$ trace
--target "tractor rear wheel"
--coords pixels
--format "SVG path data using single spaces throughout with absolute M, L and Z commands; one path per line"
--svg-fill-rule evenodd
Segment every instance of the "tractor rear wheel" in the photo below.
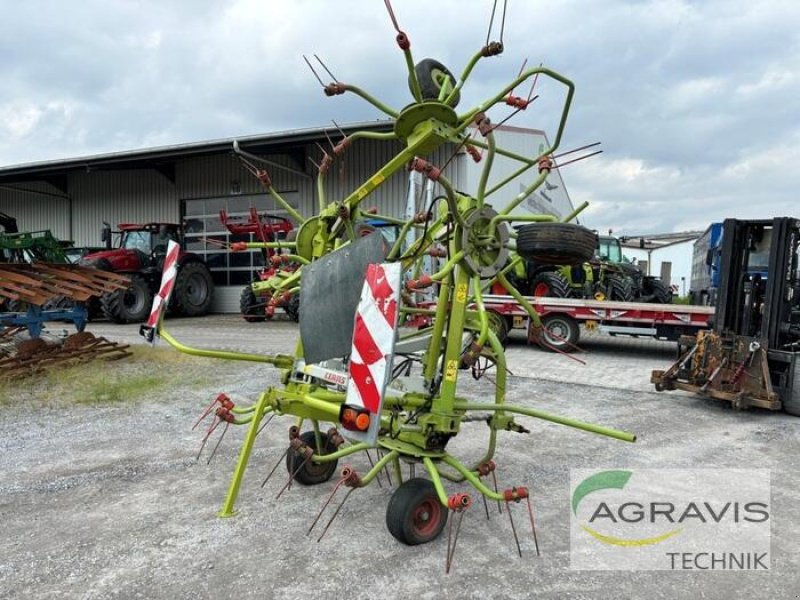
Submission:
M 173 293 L 174 305 L 178 312 L 185 316 L 192 317 L 205 315 L 209 310 L 211 305 L 213 292 L 213 281 L 210 273 L 206 265 L 200 262 L 193 261 L 185 264 L 179 268 L 176 279 Z
M 153 293 L 145 279 L 138 275 L 132 275 L 129 287 L 124 290 L 118 290 L 101 296 L 101 305 L 103 314 L 112 322 L 121 324 L 142 322 L 146 320 L 149 315 L 153 298 Z
M 404 482 L 393 494 L 387 507 L 386 522 L 389 532 L 399 541 L 407 545 L 417 545 L 432 541 L 440 534 L 446 524 L 448 516 L 448 511 L 441 503 L 432 482 L 426 479 L 418 478 L 413 478 Z
M 242 291 L 240 298 L 240 311 L 244 319 L 248 322 L 262 322 L 266 320 L 265 308 L 264 304 L 258 301 L 250 285 L 247 285 Z
M 287 471 L 290 475 L 294 472 L 294 480 L 303 485 L 316 485 L 328 481 L 336 471 L 338 460 L 315 463 L 309 460 L 304 463 L 304 457 L 290 448 L 286 456 L 286 463 Z M 320 440 L 324 455 L 333 453 L 337 450 L 336 446 L 331 442 L 326 433 L 320 432 Z M 299 436 L 303 442 L 317 452 L 315 431 L 306 431 Z
M 555 297 L 562 298 L 569 297 L 571 293 L 569 285 L 566 279 L 557 272 L 548 271 L 537 274 L 533 279 L 530 285 L 531 292 L 534 297 Z
M 517 246 L 517 253 L 526 260 L 540 264 L 555 265 L 574 265 L 588 261 L 594 256 L 597 245 L 597 235 L 592 231 L 580 225 L 569 223 L 544 222 L 524 225 L 518 229 Z

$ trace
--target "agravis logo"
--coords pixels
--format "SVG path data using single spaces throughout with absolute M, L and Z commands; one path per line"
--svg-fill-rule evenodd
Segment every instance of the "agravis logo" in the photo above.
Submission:
M 620 470 L 617 471 L 602 471 L 583 480 L 574 490 L 572 496 L 572 507 L 573 513 L 577 518 L 577 510 L 581 501 L 588 495 L 599 490 L 610 489 L 624 489 L 633 472 Z M 581 524 L 582 529 L 597 540 L 607 544 L 622 546 L 642 546 L 656 544 L 680 533 L 681 529 L 677 528 L 660 535 L 635 539 L 629 539 L 603 534 L 586 524 Z M 605 502 L 601 502 L 588 521 L 593 522 L 602 517 L 610 517 L 612 521 L 616 522 L 614 515 Z M 639 510 L 643 508 L 638 504 Z
M 573 471 L 570 501 L 571 517 L 571 564 L 573 568 L 599 569 L 744 570 L 769 569 L 770 504 L 769 471 L 736 469 L 646 469 L 626 470 Z

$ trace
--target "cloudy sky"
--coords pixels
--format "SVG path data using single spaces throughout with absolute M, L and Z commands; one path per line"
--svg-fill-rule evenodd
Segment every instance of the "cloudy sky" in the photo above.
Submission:
M 508 0 L 504 55 L 480 62 L 462 96 L 461 106 L 471 106 L 499 90 L 515 76 L 526 57 L 530 66 L 541 62 L 576 82 L 577 90 L 562 150 L 601 140 L 604 154 L 564 168 L 563 176 L 574 203 L 590 201 L 584 220 L 589 226 L 630 234 L 703 229 L 709 222 L 727 217 L 759 218 L 800 213 L 800 3 L 795 0 L 641 0 Z M 354 83 L 398 108 L 409 102 L 404 60 L 394 41 L 394 31 L 381 0 L 175 0 L 155 2 L 127 0 L 0 0 L 0 166 L 43 160 L 308 127 L 378 118 L 382 115 L 353 96 L 326 98 L 301 57 L 317 53 L 340 80 Z M 415 59 L 434 56 L 459 74 L 468 59 L 485 41 L 493 0 L 394 0 L 395 13 L 411 40 Z M 541 99 L 508 124 L 554 132 L 560 98 L 556 86 L 540 86 Z M 500 108 L 490 114 L 496 123 L 509 112 Z

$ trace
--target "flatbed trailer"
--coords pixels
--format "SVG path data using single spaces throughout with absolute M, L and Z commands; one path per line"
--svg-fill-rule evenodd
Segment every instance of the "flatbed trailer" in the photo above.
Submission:
M 714 313 L 714 307 L 673 304 L 660 304 L 526 296 L 526 300 L 533 306 L 541 317 L 543 328 L 544 347 L 554 351 L 567 352 L 576 348 L 580 337 L 580 326 L 590 329 L 597 329 L 615 335 L 645 336 L 677 342 L 684 335 L 695 336 L 698 331 L 710 328 L 710 320 Z M 499 337 L 505 338 L 510 329 L 528 329 L 528 315 L 520 304 L 510 295 L 485 295 L 483 299 L 485 310 L 489 313 Z M 431 317 L 418 315 L 410 325 L 419 327 L 430 324 Z

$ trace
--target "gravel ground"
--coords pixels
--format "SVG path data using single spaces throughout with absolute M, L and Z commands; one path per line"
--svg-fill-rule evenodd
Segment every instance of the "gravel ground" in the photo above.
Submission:
M 276 418 L 259 438 L 239 498 L 236 518 L 218 519 L 244 428 L 231 428 L 212 464 L 194 460 L 203 433 L 189 430 L 200 410 L 218 390 L 252 398 L 267 385 L 277 383 L 275 370 L 262 365 L 194 359 L 186 363 L 174 387 L 123 406 L 44 406 L 27 390 L 0 407 L 0 512 L 4 530 L 0 542 L 0 598 L 299 598 L 344 596 L 354 598 L 521 598 L 538 597 L 797 598 L 800 588 L 799 419 L 760 411 L 737 413 L 720 404 L 680 394 L 665 395 L 638 389 L 651 364 L 668 362 L 662 352 L 633 351 L 627 360 L 605 360 L 602 348 L 586 360 L 617 379 L 618 385 L 575 384 L 584 372 L 566 369 L 569 382 L 539 377 L 525 363 L 536 349 L 511 347 L 509 401 L 638 433 L 639 442 L 629 444 L 527 419 L 532 435 L 501 434 L 497 457 L 500 486 L 527 485 L 533 488 L 541 556 L 536 557 L 530 532 L 521 537 L 523 558 L 517 557 L 508 519 L 495 513 L 487 523 L 480 501 L 465 517 L 452 573 L 444 575 L 446 535 L 425 546 L 409 547 L 398 544 L 385 528 L 385 509 L 392 490 L 374 485 L 355 492 L 321 543 L 304 534 L 334 483 L 308 488 L 294 486 L 276 502 L 275 497 L 287 477 L 282 467 L 263 489 L 259 484 L 284 451 L 289 417 Z M 772 469 L 772 570 L 768 572 L 598 572 L 569 570 L 569 469 L 571 468 L 752 467 Z M 176 329 L 238 348 L 246 336 L 227 318 L 176 324 Z M 486 426 L 471 422 L 448 449 L 467 461 L 483 454 Z M 296 330 L 292 323 L 274 323 L 249 332 L 277 351 L 290 351 Z M 460 394 L 481 400 L 491 397 L 491 383 L 466 380 Z M 366 457 L 356 456 L 350 462 L 362 474 L 368 469 Z M 516 524 L 524 532 L 525 514 L 519 505 Z M 130 336 L 134 328 L 120 328 L 120 338 Z M 99 325 L 95 330 L 107 336 L 112 327 Z M 624 352 L 624 343 L 606 353 Z

